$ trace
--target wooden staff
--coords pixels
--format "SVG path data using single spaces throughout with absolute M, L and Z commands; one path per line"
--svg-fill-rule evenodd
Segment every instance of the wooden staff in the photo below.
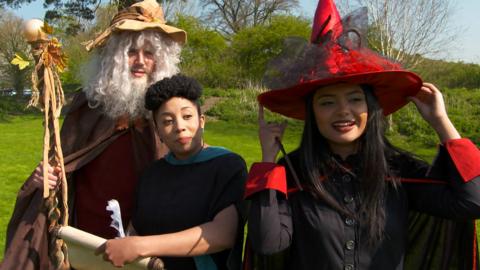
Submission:
M 62 107 L 65 101 L 62 86 L 58 73 L 63 71 L 66 65 L 66 58 L 61 49 L 61 46 L 57 39 L 48 37 L 47 33 L 51 33 L 41 20 L 34 19 L 26 22 L 24 30 L 25 36 L 30 44 L 32 54 L 35 60 L 35 67 L 32 73 L 32 97 L 28 106 L 35 106 L 44 112 L 44 128 L 43 167 L 43 176 L 44 180 L 43 187 L 44 206 L 47 212 L 49 239 L 49 253 L 52 263 L 56 269 L 69 269 L 66 246 L 62 239 L 57 238 L 53 233 L 58 226 L 68 226 L 68 211 L 67 196 L 68 192 L 62 151 L 60 137 L 59 119 Z M 61 179 L 60 190 L 56 189 L 50 190 L 48 184 L 48 169 L 49 165 L 53 167 L 60 167 L 61 171 Z M 59 197 L 62 204 L 59 205 Z

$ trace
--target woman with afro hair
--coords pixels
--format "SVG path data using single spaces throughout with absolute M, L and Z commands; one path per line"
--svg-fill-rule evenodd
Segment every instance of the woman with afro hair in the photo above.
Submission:
M 105 259 L 110 261 L 116 266 L 121 266 L 140 257 L 153 256 L 161 257 L 167 269 L 239 269 L 241 260 L 241 240 L 243 236 L 243 220 L 239 206 L 244 192 L 244 185 L 247 175 L 245 163 L 240 156 L 222 147 L 209 146 L 204 142 L 203 133 L 205 118 L 201 111 L 199 100 L 203 90 L 196 80 L 182 75 L 176 75 L 157 82 L 150 87 L 146 94 L 146 108 L 151 111 L 158 134 L 163 143 L 170 149 L 170 153 L 150 166 L 141 177 L 136 192 L 136 202 L 129 231 L 137 236 L 108 240 L 105 245 Z

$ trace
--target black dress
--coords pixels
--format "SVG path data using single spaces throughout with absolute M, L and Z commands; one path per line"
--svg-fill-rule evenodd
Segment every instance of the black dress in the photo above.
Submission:
M 457 250 L 456 244 L 462 240 L 470 241 L 462 238 L 448 239 L 454 235 L 460 236 L 464 232 L 454 224 L 442 224 L 442 219 L 433 220 L 434 226 L 429 218 L 419 217 L 416 213 L 420 212 L 433 216 L 465 222 L 470 225 L 462 228 L 472 228 L 473 220 L 480 217 L 480 155 L 478 150 L 469 140 L 462 139 L 449 141 L 446 146 L 441 146 L 439 154 L 433 168 L 407 155 L 399 155 L 388 163 L 403 183 L 396 189 L 389 183 L 385 202 L 386 221 L 383 240 L 373 245 L 367 243 L 366 229 L 364 224 L 333 209 L 324 202 L 317 199 L 308 191 L 287 192 L 281 178 L 283 166 L 267 164 L 257 164 L 252 167 L 247 186 L 247 195 L 251 201 L 248 229 L 252 249 L 259 254 L 277 254 L 269 264 L 264 257 L 256 261 L 257 268 L 300 269 L 405 269 L 442 269 L 455 265 L 462 269 L 474 269 L 472 262 L 444 261 L 447 260 L 460 260 L 460 258 L 448 259 L 437 257 L 442 250 L 425 254 L 438 258 L 419 258 L 423 251 L 415 250 L 412 261 L 405 260 L 407 253 L 415 249 L 409 235 L 409 231 L 417 231 L 416 239 L 427 242 L 425 246 L 443 244 Z M 352 211 L 358 210 L 359 200 L 359 180 L 356 176 L 357 157 L 352 156 L 342 163 L 353 170 L 334 170 L 325 184 L 336 201 Z M 295 168 L 298 168 L 298 156 L 295 152 L 289 155 Z M 288 188 L 292 188 L 291 173 L 287 168 L 286 172 Z M 458 233 L 447 236 L 448 232 L 453 230 Z M 425 231 L 414 229 L 415 226 L 426 229 Z M 277 255 L 283 250 L 282 256 Z
M 177 232 L 211 221 L 220 211 L 233 204 L 241 215 L 240 206 L 244 191 L 244 187 L 247 174 L 244 160 L 238 155 L 218 147 L 208 147 L 188 161 L 180 161 L 175 159 L 170 155 L 153 163 L 145 172 L 141 178 L 138 185 L 136 203 L 131 223 L 139 235 L 156 235 Z M 213 261 L 217 269 L 231 269 L 234 265 L 227 267 L 227 257 L 238 257 L 228 264 L 240 264 L 241 256 L 241 247 L 237 253 L 230 256 L 231 250 L 226 250 L 213 254 L 195 257 L 179 258 L 162 257 L 167 269 L 198 269 L 196 265 L 202 264 L 207 260 Z M 244 219 L 240 215 L 238 238 L 242 240 Z

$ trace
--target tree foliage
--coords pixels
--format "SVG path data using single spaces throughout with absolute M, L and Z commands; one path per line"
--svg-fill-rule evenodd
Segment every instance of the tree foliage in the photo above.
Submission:
M 284 38 L 291 36 L 298 36 L 308 39 L 310 32 L 310 21 L 304 18 L 288 15 L 273 15 L 267 20 L 242 26 L 238 31 L 227 37 L 212 26 L 210 22 L 194 16 L 177 14 L 188 6 L 184 0 L 172 0 L 167 1 L 170 14 L 165 11 L 165 15 L 170 18 L 170 24 L 186 30 L 188 34 L 188 41 L 182 51 L 181 71 L 197 78 L 207 87 L 242 87 L 251 82 L 258 84 L 263 76 L 266 64 L 282 50 Z M 66 90 L 78 87 L 81 83 L 82 70 L 90 55 L 84 49 L 82 42 L 92 39 L 95 35 L 105 29 L 116 12 L 120 1 L 109 3 L 96 9 L 94 21 L 84 23 L 82 30 L 74 34 L 70 33 L 67 28 L 70 23 L 71 17 L 63 17 L 54 21 L 55 36 L 60 39 L 64 46 L 64 50 L 69 57 L 68 66 L 62 77 Z M 472 64 L 453 63 L 425 58 L 419 54 L 420 62 L 415 69 L 426 81 L 431 81 L 441 86 L 450 88 L 463 87 L 470 89 L 480 88 L 480 66 Z M 1 31 L 4 36 L 0 42 L 4 44 L 24 41 L 19 34 L 12 39 L 5 36 L 8 31 Z M 370 32 L 378 32 L 370 35 L 372 37 L 379 33 L 372 20 Z M 372 39 L 370 44 L 378 46 L 379 39 Z M 12 83 L 3 78 L 3 83 L 12 87 Z M 29 51 L 28 46 L 24 43 L 25 48 L 16 51 Z M 390 52 L 398 54 L 397 46 Z M 1 59 L 12 59 L 12 54 Z M 12 25 L 7 27 L 9 31 L 15 29 Z M 22 3 L 28 0 L 19 0 L 14 3 Z M 0 49 L 4 50 L 9 46 L 3 45 Z M 12 71 L 7 71 L 2 74 L 11 74 Z M 4 21 L 15 21 L 13 18 Z M 392 4 L 396 1 L 386 1 Z M 283 12 L 277 10 L 274 14 Z M 2 65 L 6 67 L 11 65 Z
M 427 56 L 439 55 L 443 50 L 447 50 L 455 39 L 455 33 L 452 28 L 450 20 L 454 11 L 451 0 L 393 0 L 389 1 L 371 0 L 340 0 L 339 2 L 341 7 L 347 11 L 359 6 L 367 6 L 370 23 L 370 30 L 368 34 L 368 40 L 371 48 L 392 59 L 403 64 L 406 68 L 413 68 L 417 65 Z
M 90 56 L 86 50 L 82 42 L 89 39 L 88 33 L 83 33 L 76 36 L 74 36 L 64 39 L 63 45 L 63 49 L 65 53 L 68 57 L 67 66 L 64 72 L 60 74 L 63 86 L 65 92 L 69 92 L 75 90 L 81 86 L 82 82 L 83 74 L 85 66 Z
M 177 26 L 185 30 L 188 34 L 188 41 L 182 51 L 182 57 L 181 68 L 182 72 L 198 79 L 203 85 L 207 85 L 211 87 L 224 87 L 229 85 L 231 79 L 234 79 L 234 71 L 230 60 L 227 42 L 219 33 L 208 28 L 201 23 L 200 20 L 191 16 L 178 16 Z
M 241 30 L 248 27 L 253 27 L 265 24 L 275 15 L 288 12 L 298 7 L 298 0 L 265 0 L 261 1 L 255 0 L 200 0 L 206 11 L 206 16 L 211 25 L 218 31 L 227 36 L 237 33 Z
M 63 26 L 67 33 L 71 35 L 76 35 L 76 34 L 86 30 L 86 26 L 95 19 L 96 13 L 102 3 L 105 4 L 105 1 L 97 0 L 44 0 L 43 5 L 46 11 L 44 20 L 51 24 L 55 24 L 59 20 L 67 24 Z M 33 2 L 33 0 L 0 0 L 0 7 L 7 6 L 14 8 L 18 8 L 23 5 Z M 115 7 L 117 11 L 129 6 L 136 2 L 140 2 L 137 0 L 110 0 L 107 4 Z M 173 2 L 183 2 L 187 0 L 159 0 L 158 2 L 163 3 L 167 5 Z
M 86 64 L 90 58 L 91 54 L 87 52 L 83 43 L 94 38 L 99 33 L 109 26 L 111 20 L 117 11 L 117 6 L 110 4 L 100 6 L 96 11 L 95 23 L 90 23 L 86 25 L 85 30 L 74 35 L 70 35 L 64 28 L 65 24 L 62 19 L 58 20 L 56 25 L 54 25 L 54 36 L 60 39 L 63 45 L 63 49 L 67 56 L 69 56 L 67 63 L 67 67 L 64 73 L 61 74 L 62 81 L 66 92 L 74 90 L 81 86 L 84 71 Z
M 30 48 L 23 36 L 22 26 L 23 20 L 11 13 L 0 10 L 0 81 L 3 87 L 14 88 L 16 91 L 18 97 L 22 96 L 25 88 L 29 86 L 29 79 L 28 75 L 31 71 L 29 67 L 20 71 L 18 67 L 10 63 L 17 53 L 28 55 Z
M 182 72 L 186 73 L 197 78 L 205 85 L 212 87 L 240 87 L 250 83 L 259 84 L 262 78 L 267 62 L 280 53 L 283 47 L 283 40 L 290 36 L 299 36 L 307 39 L 310 33 L 309 21 L 299 17 L 282 15 L 272 17 L 270 21 L 262 25 L 247 27 L 231 36 L 231 41 L 227 41 L 223 36 L 203 24 L 197 19 L 192 17 L 180 16 L 177 25 L 188 32 L 188 41 L 182 52 Z
M 233 51 L 233 55 L 239 69 L 239 75 L 254 81 L 259 82 L 263 76 L 268 61 L 279 54 L 282 50 L 284 41 L 287 37 L 296 36 L 308 39 L 311 31 L 309 21 L 300 17 L 290 16 L 274 16 L 270 22 L 264 25 L 260 25 L 246 28 L 240 31 L 233 37 L 231 46 Z

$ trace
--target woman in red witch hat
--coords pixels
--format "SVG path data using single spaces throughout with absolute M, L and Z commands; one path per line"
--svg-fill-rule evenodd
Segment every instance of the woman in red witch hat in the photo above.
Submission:
M 366 18 L 362 10 L 340 21 L 332 1 L 319 1 L 310 45 L 291 39 L 286 52 L 272 62 L 265 78 L 273 90 L 259 95 L 259 133 L 262 149 L 262 162 L 252 165 L 247 184 L 246 198 L 251 200 L 248 228 L 251 249 L 246 252 L 246 265 L 262 269 L 478 269 L 474 220 L 480 218 L 480 151 L 469 139 L 462 139 L 448 117 L 440 91 L 432 84 L 424 83 L 413 73 L 363 47 L 362 29 L 366 28 Z M 437 133 L 441 142 L 437 158 L 432 166 L 391 145 L 385 135 L 385 116 L 404 106 L 409 101 L 413 101 L 421 115 Z M 266 123 L 263 118 L 263 106 L 282 115 L 304 120 L 304 129 L 300 146 L 275 164 L 275 158 L 281 147 L 280 141 L 285 128 L 284 124 Z M 282 256 L 264 256 L 274 254 Z

